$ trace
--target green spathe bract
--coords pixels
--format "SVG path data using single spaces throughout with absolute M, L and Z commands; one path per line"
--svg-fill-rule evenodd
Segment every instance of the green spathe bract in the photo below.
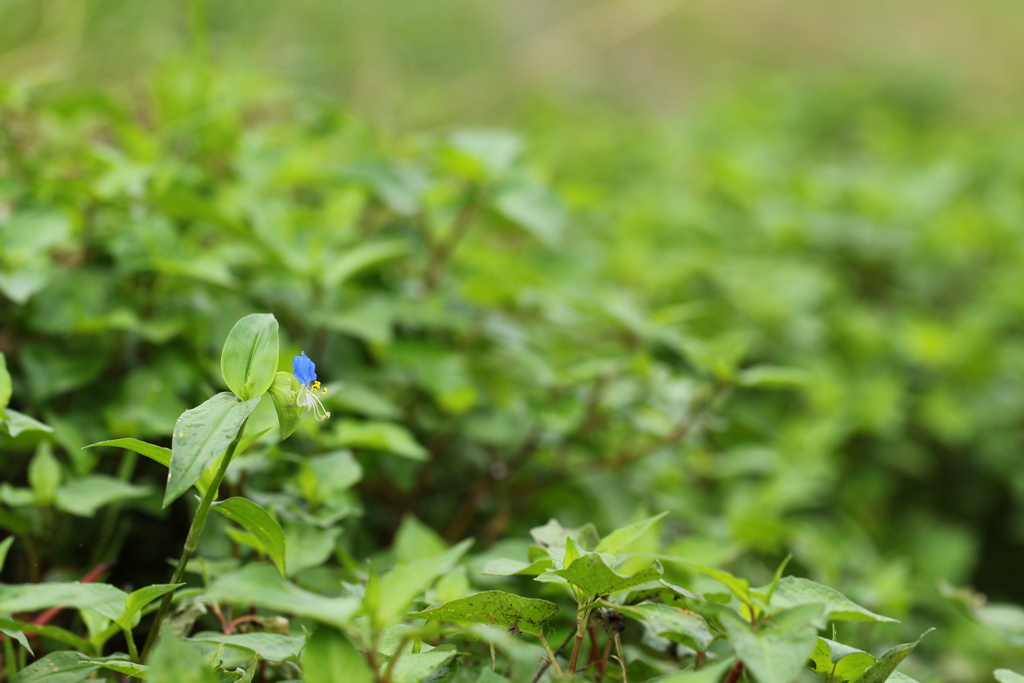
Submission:
M 244 401 L 263 394 L 270 388 L 277 370 L 279 355 L 278 322 L 272 314 L 251 314 L 240 319 L 229 333 L 223 348 L 221 358 L 221 369 L 224 380 L 233 393 Z

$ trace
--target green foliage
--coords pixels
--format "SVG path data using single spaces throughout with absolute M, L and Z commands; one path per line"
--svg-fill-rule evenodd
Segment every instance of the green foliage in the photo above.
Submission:
M 118 672 L 154 680 L 293 680 L 410 681 L 587 680 L 736 681 L 740 673 L 761 683 L 788 683 L 805 667 L 831 681 L 909 680 L 896 669 L 920 641 L 870 655 L 919 633 L 922 618 L 951 624 L 916 671 L 935 670 L 966 629 L 981 661 L 1003 661 L 994 633 L 1020 645 L 1019 608 L 933 594 L 936 577 L 963 584 L 977 563 L 971 529 L 995 513 L 971 511 L 963 525 L 946 523 L 947 497 L 934 498 L 943 453 L 1016 504 L 1018 469 L 1011 456 L 1020 404 L 1009 383 L 1021 366 L 1018 353 L 991 340 L 1016 335 L 1020 250 L 1012 222 L 1020 164 L 997 149 L 947 157 L 940 142 L 952 126 L 928 103 L 860 99 L 839 87 L 805 95 L 784 90 L 720 103 L 666 150 L 608 140 L 605 158 L 560 170 L 542 167 L 515 134 L 482 128 L 407 139 L 387 138 L 332 106 L 254 96 L 227 74 L 169 63 L 139 101 L 10 85 L 0 93 L 0 162 L 0 291 L 2 296 L 0 527 L 9 531 L 0 606 L 7 669 L 15 680 L 76 680 Z M 284 367 L 303 348 L 315 360 L 330 421 L 302 420 L 308 390 Z M 857 622 L 841 635 L 865 650 L 820 637 L 835 622 Z M 33 625 L 49 609 L 68 610 L 58 622 Z M 892 524 L 911 499 L 920 504 L 904 523 Z M 917 131 L 916 106 L 937 118 Z M 987 500 L 987 487 L 973 482 L 973 500 Z M 173 576 L 162 559 L 182 553 Z M 118 574 L 98 580 L 115 559 Z

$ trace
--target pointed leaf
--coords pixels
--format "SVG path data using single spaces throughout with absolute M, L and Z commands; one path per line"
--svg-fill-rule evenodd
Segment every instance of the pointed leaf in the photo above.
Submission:
M 55 504 L 59 509 L 80 517 L 92 517 L 100 507 L 113 502 L 145 497 L 153 490 L 147 486 L 139 486 L 110 476 L 98 474 L 91 474 L 63 485 L 56 491 Z
M 301 660 L 304 683 L 337 683 L 341 681 L 348 683 L 372 683 L 377 679 L 364 658 L 341 632 L 328 626 L 319 626 L 310 638 L 302 654 Z
M 0 351 L 0 416 L 9 403 L 12 394 L 12 384 L 11 377 L 7 368 L 4 354 Z
M 279 360 L 279 346 L 278 323 L 272 314 L 253 314 L 241 318 L 230 331 L 223 347 L 221 358 L 221 369 L 224 380 L 233 393 L 243 401 L 259 396 L 266 392 L 274 380 Z
M 124 660 L 112 659 L 82 658 L 80 661 L 84 663 L 97 665 L 99 667 L 108 669 L 125 675 L 144 680 L 148 678 L 149 672 L 149 667 L 145 665 Z
M 209 599 L 244 606 L 254 606 L 305 617 L 343 628 L 358 606 L 358 601 L 352 598 L 330 598 L 307 591 L 284 579 L 276 569 L 269 565 L 251 564 L 237 571 L 221 575 L 215 579 L 206 594 Z
M 422 611 L 410 613 L 410 617 L 458 622 L 468 622 L 503 626 L 507 627 L 516 626 L 522 631 L 535 634 L 541 633 L 542 625 L 560 610 L 556 604 L 543 600 L 526 598 L 496 590 L 483 592 L 447 602 Z
M 603 557 L 596 553 L 588 553 L 570 563 L 565 569 L 548 571 L 562 577 L 578 588 L 585 595 L 591 598 L 601 597 L 622 591 L 637 585 L 658 579 L 662 573 L 661 567 L 656 563 L 631 575 L 621 575 L 612 570 Z
M 114 586 L 98 583 L 52 582 L 48 583 L 8 585 L 0 583 L 0 614 L 10 614 L 35 611 L 57 606 L 99 609 L 103 613 L 115 608 L 118 616 L 128 595 Z
M 499 576 L 524 575 L 536 576 L 542 574 L 548 569 L 552 567 L 552 560 L 548 558 L 539 559 L 531 563 L 505 558 L 498 558 L 488 561 L 482 570 L 480 574 Z
M 197 648 L 169 633 L 165 633 L 154 649 L 149 663 L 148 680 L 152 683 L 181 683 L 185 681 L 192 683 L 217 683 L 217 677 L 213 670 L 208 666 Z
M 380 601 L 375 616 L 378 624 L 387 624 L 406 611 L 410 603 L 419 595 L 439 576 L 452 570 L 457 563 L 473 543 L 473 539 L 467 539 L 433 557 L 421 559 L 394 568 L 380 578 Z
M 630 543 L 644 534 L 648 529 L 667 515 L 667 511 L 641 521 L 618 529 L 605 536 L 595 548 L 595 552 L 601 552 L 611 554 L 617 554 Z
M 824 609 L 821 605 L 804 605 L 777 615 L 770 626 L 755 632 L 747 622 L 732 611 L 724 611 L 720 616 L 738 657 L 757 679 L 758 683 L 790 683 L 797 675 L 816 646 L 816 629 L 813 623 L 822 617 Z
M 71 632 L 57 626 L 47 625 L 42 626 L 10 619 L 0 618 L 0 630 L 14 632 L 37 634 L 67 644 L 74 648 L 82 650 L 91 650 L 92 646 L 87 640 Z M 15 637 L 31 652 L 27 642 L 23 642 L 23 637 Z
M 163 504 L 165 508 L 195 483 L 210 464 L 223 454 L 243 424 L 260 400 L 260 396 L 241 402 L 232 394 L 223 391 L 195 408 L 185 411 L 176 421 L 172 443 L 172 455 L 169 478 Z
M 49 433 L 53 432 L 53 428 L 46 425 L 20 412 L 8 407 L 2 411 L 6 416 L 6 421 L 0 421 L 0 425 L 4 425 L 12 438 L 26 431 L 41 431 Z
M 286 545 L 284 532 L 280 525 L 272 515 L 259 505 L 245 498 L 235 497 L 215 504 L 213 509 L 228 518 L 240 524 L 259 541 L 281 574 L 285 576 L 286 550 Z
M 630 617 L 646 623 L 654 634 L 685 645 L 699 651 L 706 650 L 714 638 L 710 632 L 704 619 L 693 613 L 673 606 L 655 603 L 647 603 L 633 606 L 619 606 L 617 610 Z
M 14 535 L 9 537 L 0 542 L 0 571 L 2 571 L 5 563 L 8 552 L 15 539 Z
M 135 615 L 153 601 L 185 584 L 179 583 L 177 584 L 161 584 L 151 585 L 135 591 L 129 594 L 125 602 L 125 611 L 114 620 L 122 629 L 128 629 L 132 627 L 132 621 Z
M 875 658 L 867 653 L 828 639 L 818 637 L 816 647 L 808 663 L 808 668 L 813 672 L 831 676 L 833 680 L 841 682 L 857 680 L 862 676 L 866 669 L 875 663 Z
M 84 447 L 89 448 L 104 446 L 122 448 L 135 452 L 159 463 L 169 468 L 170 466 L 172 453 L 171 449 L 158 446 L 132 438 L 122 438 L 98 442 Z M 194 483 L 200 494 L 204 496 L 215 475 L 210 471 L 205 469 L 199 479 Z
M 854 621 L 897 622 L 893 619 L 876 614 L 851 601 L 839 591 L 807 579 L 789 576 L 780 579 L 771 599 L 772 610 L 784 609 L 807 604 L 822 604 L 826 606 L 829 620 Z
M 82 662 L 88 657 L 77 652 L 71 651 L 59 651 L 50 653 L 22 669 L 11 679 L 10 683 L 76 683 L 85 679 L 97 669 L 97 665 L 86 662 Z
M 727 587 L 737 599 L 744 603 L 751 604 L 750 588 L 748 580 L 733 575 L 728 572 L 694 562 L 684 561 L 684 564 L 705 574 L 715 579 Z
M 257 653 L 263 659 L 275 662 L 296 659 L 306 643 L 306 636 L 288 636 L 274 633 L 258 632 L 227 635 L 215 632 L 205 632 L 192 636 L 189 640 L 215 643 L 247 649 Z
M 912 652 L 925 636 L 935 629 L 930 629 L 915 641 L 895 646 L 878 658 L 877 662 L 866 670 L 857 683 L 882 683 L 888 680 L 900 663 Z
M 433 680 L 435 672 L 452 660 L 458 653 L 452 645 L 443 645 L 426 652 L 404 654 L 395 661 L 391 679 L 392 683 L 421 683 L 428 680 Z M 390 662 L 381 665 L 381 672 L 385 671 L 389 666 Z

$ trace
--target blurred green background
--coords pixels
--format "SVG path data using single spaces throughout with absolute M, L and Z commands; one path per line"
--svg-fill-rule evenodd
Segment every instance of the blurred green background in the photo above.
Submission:
M 765 576 L 791 550 L 794 570 L 835 586 L 865 605 L 908 621 L 903 641 L 939 624 L 913 674 L 923 680 L 981 680 L 993 666 L 1020 664 L 1024 611 L 985 609 L 971 586 L 995 602 L 1024 602 L 1024 353 L 1024 133 L 1016 118 L 1024 99 L 1024 5 L 1003 0 L 782 1 L 716 0 L 266 2 L 5 1 L 0 3 L 0 63 L 9 154 L 24 141 L 25 160 L 9 156 L 0 182 L 5 290 L 0 341 L 15 379 L 15 408 L 65 428 L 59 441 L 79 474 L 103 465 L 80 462 L 71 445 L 121 436 L 158 439 L 217 373 L 188 367 L 216 347 L 238 314 L 273 309 L 296 350 L 314 344 L 334 377 L 388 398 L 367 410 L 362 393 L 330 410 L 400 423 L 437 458 L 421 471 L 362 460 L 369 471 L 360 492 L 367 515 L 363 549 L 385 545 L 403 513 L 412 511 L 451 539 L 469 533 L 489 543 L 557 516 L 567 525 L 592 520 L 607 529 L 646 510 L 672 510 L 675 551 Z M 473 201 L 464 189 L 494 194 L 486 222 L 457 246 L 447 286 L 418 294 L 410 284 L 436 251 L 409 226 L 423 213 L 442 234 Z M 371 236 L 405 240 L 412 255 L 393 268 L 386 250 L 334 299 L 312 277 Z M 514 463 L 531 414 L 549 413 L 536 469 L 517 472 L 526 489 L 503 484 L 492 462 Z M 726 383 L 731 394 L 687 440 L 669 440 L 678 408 Z M 652 435 L 651 452 L 622 479 L 594 462 L 613 458 L 625 432 Z M 737 370 L 780 366 L 802 371 L 797 387 L 735 386 Z M 6 443 L 4 479 L 20 479 L 35 442 Z M 19 275 L 43 267 L 59 273 L 25 297 L 9 288 Z M 337 434 L 305 448 L 364 447 L 368 440 Z M 482 498 L 474 508 L 436 493 L 441 485 Z M 572 412 L 597 394 L 596 423 Z M 176 377 L 175 395 L 143 389 Z M 88 418 L 98 401 L 107 408 L 102 423 Z M 108 316 L 115 298 L 130 314 Z M 76 280 L 84 262 L 91 286 Z

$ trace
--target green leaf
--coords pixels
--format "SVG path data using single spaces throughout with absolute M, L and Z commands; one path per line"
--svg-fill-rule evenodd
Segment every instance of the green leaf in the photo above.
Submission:
M 7 368 L 5 355 L 0 351 L 0 415 L 2 415 L 4 410 L 9 404 L 12 393 L 12 384 L 11 377 Z
M 7 407 L 3 411 L 6 415 L 6 421 L 0 423 L 6 427 L 9 435 L 13 438 L 26 431 L 41 431 L 49 433 L 53 432 L 52 428 L 24 414 Z
M 734 660 L 731 657 L 724 660 L 707 665 L 699 671 L 689 671 L 672 674 L 651 680 L 652 683 L 656 680 L 659 683 L 719 683 L 723 678 L 725 674 L 734 664 Z
M 435 531 L 423 523 L 412 514 L 406 514 L 403 518 L 396 533 L 393 545 L 396 556 L 399 562 L 409 562 L 434 556 L 444 551 L 447 547 L 442 537 Z
M 585 524 L 577 528 L 571 529 L 565 528 L 556 519 L 550 519 L 545 525 L 532 528 L 530 534 L 539 546 L 546 548 L 556 547 L 563 548 L 567 537 L 572 538 L 577 547 L 583 550 L 593 550 L 599 541 L 596 529 L 593 524 Z
M 855 681 L 861 677 L 868 667 L 875 663 L 875 658 L 868 653 L 825 638 L 818 637 L 815 650 L 811 654 L 808 668 L 813 672 L 831 676 L 834 681 Z
M 1007 669 L 998 669 L 993 672 L 995 679 L 1001 683 L 1024 683 L 1024 676 Z
M 452 645 L 443 645 L 426 652 L 407 653 L 400 656 L 393 666 L 391 680 L 395 683 L 421 683 L 429 678 L 440 668 L 452 660 L 458 653 Z M 380 668 L 382 673 L 387 669 L 390 663 L 383 663 Z
M 297 658 L 306 643 L 306 636 L 288 636 L 279 634 L 260 632 L 226 635 L 222 633 L 212 632 L 203 632 L 191 637 L 190 640 L 223 644 L 228 646 L 244 648 L 257 653 L 262 659 L 277 662 Z
M 360 422 L 348 420 L 340 420 L 337 429 L 338 445 L 349 447 L 365 448 L 383 451 L 418 461 L 427 460 L 428 451 L 416 442 L 407 429 L 397 424 L 382 422 Z
M 132 628 L 132 622 L 135 615 L 153 601 L 185 584 L 179 583 L 177 584 L 155 584 L 134 591 L 125 599 L 125 611 L 113 620 L 122 628 L 127 629 Z
M 879 657 L 876 663 L 867 669 L 857 683 L 882 683 L 888 679 L 902 661 L 912 652 L 925 636 L 935 629 L 929 629 L 915 641 L 895 646 Z
M 259 505 L 245 498 L 239 497 L 234 497 L 215 504 L 213 509 L 228 518 L 240 524 L 259 541 L 282 575 L 286 575 L 286 544 L 284 532 L 280 525 L 272 515 Z
M 620 575 L 610 567 L 604 556 L 596 553 L 587 553 L 568 564 L 566 568 L 558 570 L 549 570 L 549 572 L 562 577 L 578 588 L 585 595 L 591 599 L 619 592 L 640 584 L 659 579 L 662 573 L 661 566 L 656 563 L 631 575 Z
M 97 669 L 97 665 L 81 661 L 89 658 L 77 652 L 69 651 L 59 651 L 50 653 L 29 665 L 20 671 L 11 679 L 10 683 L 76 683 L 85 679 Z
M 12 628 L 7 628 L 0 626 L 0 633 L 15 640 L 33 656 L 35 655 L 34 651 L 31 646 L 23 630 Z
M 497 558 L 487 562 L 481 573 L 485 575 L 503 576 L 520 575 L 526 575 L 535 576 L 540 575 L 552 567 L 552 560 L 549 558 L 543 558 L 530 563 L 520 561 L 506 558 Z
M 98 442 L 84 447 L 89 448 L 105 446 L 127 449 L 140 454 L 169 468 L 171 462 L 172 450 L 132 438 L 122 438 Z M 213 481 L 214 473 L 208 470 L 204 470 L 200 477 L 194 484 L 201 495 L 205 495 L 206 491 Z
M 123 606 L 128 595 L 116 587 L 103 583 L 52 582 L 48 583 L 8 585 L 0 583 L 0 614 L 13 614 L 21 612 L 30 612 L 59 606 L 81 608 L 93 608 L 108 611 L 113 606 Z M 117 613 L 113 618 L 120 614 L 120 607 Z
M 435 556 L 418 560 L 396 567 L 380 578 L 379 602 L 373 615 L 377 624 L 388 624 L 405 612 L 412 601 L 419 595 L 439 576 L 452 570 L 457 563 L 473 543 L 473 539 L 467 539 Z
M 48 441 L 43 441 L 38 446 L 28 468 L 28 480 L 34 494 L 35 503 L 42 505 L 48 505 L 54 502 L 62 477 L 62 470 L 59 463 L 53 453 L 52 447 Z
M 555 246 L 561 239 L 566 219 L 565 209 L 557 195 L 545 187 L 534 185 L 519 185 L 502 190 L 494 200 L 494 209 L 513 224 L 523 229 L 548 247 Z
M 594 551 L 616 555 L 635 540 L 641 536 L 652 526 L 667 515 L 667 511 L 654 516 L 618 529 L 605 536 L 598 544 Z
M 0 618 L 0 629 L 6 632 L 34 633 L 66 644 L 81 650 L 92 650 L 92 645 L 85 639 L 71 632 L 57 626 L 47 625 L 42 626 L 10 619 Z M 23 642 L 23 636 L 18 640 L 31 652 L 27 642 Z
M 745 369 L 739 373 L 737 379 L 739 385 L 749 387 L 782 388 L 800 387 L 806 385 L 809 377 L 807 372 L 802 369 L 778 366 L 763 365 Z
M 340 631 L 326 626 L 319 626 L 310 638 L 302 654 L 301 660 L 304 683 L 337 683 L 341 681 L 348 683 L 373 683 L 377 678 L 363 657 Z
M 542 634 L 542 625 L 559 611 L 559 607 L 555 604 L 545 600 L 526 598 L 501 591 L 494 590 L 479 593 L 451 601 L 417 612 L 409 613 L 410 617 L 458 622 L 469 622 L 509 627 L 516 625 L 522 631 L 534 634 Z
M 178 418 L 174 428 L 169 478 L 162 506 L 167 506 L 193 485 L 212 462 L 223 455 L 243 424 L 260 400 L 260 396 L 241 402 L 231 393 L 221 392 L 197 407 L 186 411 Z
M 793 557 L 791 552 L 779 565 L 768 588 L 764 597 L 764 601 L 769 604 L 775 591 L 777 588 L 786 567 Z
M 851 601 L 838 591 L 830 587 L 802 578 L 789 576 L 781 579 L 772 595 L 770 606 L 774 609 L 786 609 L 801 605 L 812 604 L 823 604 L 828 611 L 828 619 L 834 621 L 853 621 L 898 622 L 896 620 L 873 613 Z
M 285 525 L 287 575 L 292 576 L 305 569 L 321 565 L 333 554 L 341 528 L 337 526 L 324 528 L 299 520 L 293 520 Z
M 209 599 L 244 606 L 254 606 L 310 618 L 339 627 L 344 627 L 358 607 L 358 601 L 353 598 L 330 598 L 304 590 L 286 580 L 277 569 L 269 565 L 251 564 L 237 571 L 221 575 L 214 580 L 206 594 Z
M 227 336 L 221 355 L 221 370 L 225 382 L 234 394 L 244 401 L 260 396 L 265 393 L 274 381 L 279 360 L 279 346 L 278 323 L 273 314 L 253 314 L 241 318 L 234 326 Z
M 684 561 L 684 564 L 713 578 L 727 587 L 737 599 L 746 604 L 750 604 L 752 601 L 750 594 L 750 586 L 748 580 L 733 575 L 728 572 L 694 562 Z
M 309 458 L 304 458 L 300 463 L 299 484 L 304 496 L 313 508 L 328 501 L 340 499 L 346 491 L 362 479 L 363 469 L 348 450 L 340 450 Z
M 150 487 L 135 485 L 107 475 L 93 474 L 75 480 L 63 485 L 57 490 L 55 503 L 58 508 L 75 515 L 83 517 L 92 517 L 100 507 L 113 502 L 144 497 L 151 492 Z
M 623 614 L 646 623 L 654 634 L 685 645 L 699 651 L 705 651 L 714 638 L 704 620 L 695 614 L 669 605 L 654 603 L 648 603 L 632 606 L 621 606 L 616 608 Z
M 153 650 L 149 663 L 149 674 L 147 680 L 151 683 L 181 683 L 185 681 L 192 683 L 218 683 L 216 674 L 205 662 L 199 650 L 188 643 L 169 633 L 165 632 Z
M 149 667 L 145 665 L 123 660 L 112 659 L 82 658 L 82 663 L 94 664 L 101 668 L 105 668 L 128 676 L 145 680 L 149 675 Z
M 726 629 L 738 657 L 757 679 L 759 683 L 791 683 L 816 647 L 816 629 L 814 623 L 823 617 L 824 609 L 821 605 L 804 605 L 776 615 L 771 624 L 755 632 L 747 622 L 732 611 L 724 610 L 719 616 Z
M 358 272 L 404 256 L 409 252 L 409 246 L 403 241 L 394 240 L 360 245 L 345 252 L 325 269 L 323 275 L 323 282 L 325 289 L 333 289 L 338 287 Z
M 297 400 L 301 386 L 298 380 L 293 373 L 280 371 L 275 374 L 274 379 L 268 391 L 273 401 L 278 418 L 282 441 L 293 433 L 300 423 L 303 408 L 297 404 Z
M 9 537 L 0 542 L 0 571 L 2 571 L 5 563 L 8 552 L 15 539 L 14 535 Z

